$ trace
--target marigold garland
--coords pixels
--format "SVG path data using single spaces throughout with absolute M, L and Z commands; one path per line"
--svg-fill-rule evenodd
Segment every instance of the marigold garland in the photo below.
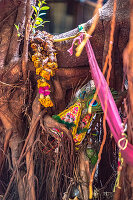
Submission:
M 32 56 L 32 60 L 36 69 L 36 74 L 41 76 L 42 77 L 38 80 L 37 80 L 40 96 L 39 100 L 41 104 L 45 107 L 52 107 L 53 105 L 53 103 L 49 95 L 50 93 L 50 86 L 46 81 L 46 80 L 49 81 L 51 77 L 55 75 L 55 71 L 57 70 L 58 66 L 57 64 L 56 53 L 53 47 L 53 39 L 51 35 L 43 31 L 43 32 L 38 31 L 35 35 L 33 40 L 31 42 L 31 48 L 33 49 L 34 53 Z
M 46 79 L 39 79 L 38 81 L 37 79 L 38 87 L 38 88 L 43 87 L 49 86 L 50 89 L 50 85 L 44 80 Z
M 43 69 L 42 67 L 38 67 L 36 70 L 36 73 L 38 76 Z
M 45 98 L 43 95 L 43 98 L 39 98 L 39 102 L 45 107 L 53 107 L 53 102 L 51 100 L 49 95 L 48 94 Z
M 47 71 L 47 69 L 43 70 L 41 70 L 40 75 L 42 77 L 47 80 L 50 80 L 51 72 L 52 71 Z

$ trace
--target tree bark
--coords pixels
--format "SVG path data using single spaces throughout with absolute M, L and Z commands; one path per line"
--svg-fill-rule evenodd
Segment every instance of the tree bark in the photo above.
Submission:
M 128 90 L 129 98 L 127 115 L 128 119 L 128 140 L 133 146 L 133 20 L 132 22 L 133 16 L 133 0 L 130 0 L 130 28 L 129 41 L 124 51 L 123 56 L 124 69 L 127 74 L 128 82 Z M 127 164 L 125 164 L 123 168 L 124 173 L 122 179 L 123 177 L 123 183 L 124 183 L 121 188 L 120 194 L 118 200 L 122 199 L 123 200 L 133 199 L 133 166 L 131 166 Z
M 124 49 L 127 44 L 129 36 L 129 0 L 125 1 L 125 0 L 122 1 L 118 0 L 117 4 L 116 19 L 116 25 L 114 43 L 114 47 L 112 52 L 113 68 L 112 67 L 110 86 L 114 88 L 119 90 L 121 89 L 122 81 L 123 68 L 122 63 L 122 54 Z M 109 0 L 99 11 L 100 18 L 95 30 L 91 38 L 90 39 L 96 58 L 100 68 L 102 69 L 108 50 L 109 37 L 110 31 L 111 18 L 113 13 L 113 0 Z M 57 56 L 59 67 L 64 68 L 76 68 L 77 66 L 81 68 L 84 66 L 89 69 L 87 54 L 86 56 L 85 48 L 83 51 L 80 57 L 77 58 L 74 53 L 74 55 L 70 57 L 69 53 L 66 51 L 71 47 L 72 41 L 72 39 L 70 40 L 58 43 L 54 43 L 57 50 Z M 69 32 L 54 36 L 55 39 L 64 38 L 75 35 L 78 33 L 78 28 L 75 29 L 70 31 Z M 91 25 L 93 21 L 93 19 L 90 20 L 84 24 L 85 30 L 88 30 Z M 119 79 L 117 78 L 115 77 L 119 77 Z

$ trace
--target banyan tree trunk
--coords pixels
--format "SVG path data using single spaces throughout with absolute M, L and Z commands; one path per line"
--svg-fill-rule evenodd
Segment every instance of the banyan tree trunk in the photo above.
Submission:
M 16 170 L 16 168 L 24 143 L 24 139 L 26 140 L 27 136 L 33 128 L 35 128 L 33 123 L 36 112 L 39 111 L 37 116 L 42 117 L 39 113 L 40 109 L 36 110 L 34 104 L 36 101 L 35 79 L 34 81 L 35 75 L 28 77 L 29 82 L 26 81 L 26 77 L 25 68 L 28 72 L 33 74 L 34 70 L 33 64 L 30 62 L 26 62 L 26 57 L 28 52 L 23 49 L 23 37 L 18 40 L 16 28 L 15 28 L 14 24 L 19 25 L 19 32 L 23 35 L 25 28 L 25 24 L 28 20 L 29 5 L 30 6 L 35 3 L 35 1 L 23 0 L 16 0 L 8 1 L 2 0 L 0 3 L 0 82 L 0 123 L 2 127 L 0 134 L 2 135 L 4 140 L 2 145 L 3 151 L 0 150 L 0 165 L 3 166 L 4 161 L 8 148 L 10 153 L 12 169 L 16 171 L 17 177 L 16 182 L 20 200 L 29 199 L 37 199 L 36 194 L 34 180 L 33 185 L 31 180 L 35 179 L 34 172 L 34 166 L 32 149 L 28 150 L 33 144 L 35 137 L 35 131 L 33 131 L 31 139 L 27 144 L 26 148 L 28 152 L 26 159 L 26 165 Z M 79 58 L 76 58 L 74 54 L 71 58 L 67 50 L 71 47 L 72 39 L 65 42 L 55 43 L 59 68 L 56 75 L 57 79 L 53 81 L 55 88 L 55 94 L 54 98 L 58 105 L 56 113 L 57 112 L 64 109 L 68 100 L 67 95 L 70 96 L 71 90 L 75 88 L 86 80 L 86 83 L 91 77 L 86 53 L 84 49 Z M 127 44 L 129 35 L 129 0 L 117 0 L 116 25 L 114 39 L 114 45 L 112 55 L 112 66 L 110 86 L 120 91 L 122 84 L 123 67 L 122 64 L 122 53 Z M 96 28 L 90 40 L 100 68 L 102 69 L 108 50 L 110 31 L 111 18 L 113 13 L 113 0 L 109 0 L 99 11 L 100 18 Z M 78 34 L 78 28 L 54 37 L 55 38 L 63 38 Z M 34 127 L 26 127 L 24 114 L 30 120 L 29 124 Z M 93 20 L 91 20 L 85 23 L 85 28 L 87 31 L 93 21 Z M 0 183 L 0 192 L 4 194 L 6 189 L 1 190 L 1 181 Z M 29 108 L 31 109 L 30 116 L 27 113 Z M 31 86 L 31 81 L 35 86 Z M 61 93 L 60 98 L 57 94 Z M 21 56 L 25 51 L 25 55 Z M 66 103 L 62 98 L 66 99 Z
M 122 55 L 124 49 L 128 41 L 129 35 L 129 1 L 122 0 L 122 1 L 118 0 L 117 3 L 116 20 L 116 24 L 114 36 L 114 43 L 112 55 L 112 68 L 111 75 L 110 86 L 116 89 L 120 90 L 121 88 L 123 76 L 122 77 L 123 72 Z M 113 12 L 113 0 L 108 0 L 108 1 L 99 11 L 100 18 L 95 30 L 91 38 L 90 39 L 97 61 L 101 69 L 103 68 L 104 63 L 108 50 L 109 41 L 110 37 L 110 31 L 111 19 Z M 63 72 L 62 67 L 65 70 L 80 67 L 80 70 L 84 65 L 84 67 L 89 68 L 87 55 L 86 56 L 85 48 L 83 51 L 80 57 L 77 58 L 74 53 L 74 55 L 70 57 L 69 53 L 67 51 L 71 46 L 72 40 L 68 40 L 68 41 L 61 42 L 59 43 L 55 43 L 58 52 L 57 56 L 58 60 L 58 63 L 61 68 L 62 72 L 58 73 L 63 76 Z M 78 28 L 74 29 L 74 30 L 58 35 L 55 36 L 56 39 L 62 38 L 66 38 L 70 36 L 72 36 L 78 33 Z M 84 24 L 85 30 L 88 30 L 91 25 L 93 21 L 91 18 L 91 20 Z M 84 72 L 83 70 L 83 74 L 85 74 Z

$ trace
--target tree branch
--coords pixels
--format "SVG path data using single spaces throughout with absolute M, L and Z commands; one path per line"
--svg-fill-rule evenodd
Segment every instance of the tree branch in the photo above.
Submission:
M 19 49 L 20 41 L 21 41 L 19 37 L 18 39 L 17 32 L 15 25 L 13 28 L 13 32 L 11 38 L 10 46 L 9 47 L 7 59 L 6 59 L 9 64 L 10 60 L 14 60 L 15 58 L 19 58 Z M 17 17 L 14 23 L 15 24 L 19 26 L 19 33 L 23 34 L 25 21 L 26 8 L 26 4 L 27 0 L 24 0 L 19 6 L 18 10 Z

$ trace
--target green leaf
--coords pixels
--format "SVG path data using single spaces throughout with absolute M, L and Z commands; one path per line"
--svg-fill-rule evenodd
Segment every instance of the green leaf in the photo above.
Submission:
M 39 26 L 38 24 L 36 28 L 40 27 L 41 26 L 45 27 L 43 26 L 45 25 L 41 24 Z
M 40 7 L 36 6 L 36 9 L 39 10 L 39 8 Z
M 17 36 L 20 37 L 20 33 L 17 33 Z
M 37 28 L 37 26 L 33 26 L 33 29 Z
M 14 25 L 18 32 L 19 29 L 19 25 L 14 24 Z
M 35 19 L 41 22 L 43 22 L 43 19 L 39 17 L 38 17 Z
M 34 10 L 37 15 L 37 8 L 34 6 L 31 7 L 34 9 Z
M 42 2 L 42 4 L 46 4 L 46 2 L 44 0 L 40 2 Z
M 51 22 L 49 21 L 44 21 L 43 24 L 46 23 Z
M 39 1 L 38 6 L 40 9 L 41 5 L 41 2 Z
M 43 24 L 50 22 L 51 21 L 44 21 L 37 26 L 45 26 Z
M 46 14 L 46 13 L 40 13 L 39 16 L 47 15 Z
M 51 7 L 47 6 L 44 6 L 39 9 L 41 10 L 47 10 Z
M 38 25 L 42 23 L 38 20 L 36 20 L 35 24 L 37 24 Z

